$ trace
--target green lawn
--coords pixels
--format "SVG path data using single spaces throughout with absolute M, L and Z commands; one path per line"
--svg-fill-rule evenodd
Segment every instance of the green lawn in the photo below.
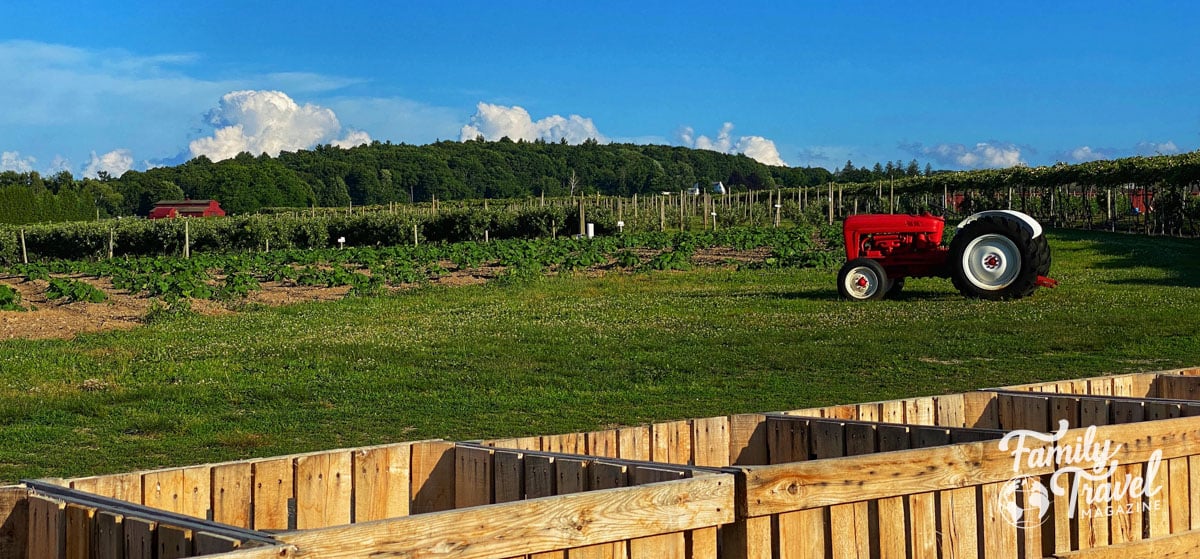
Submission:
M 906 397 L 1041 380 L 1200 365 L 1200 241 L 1061 231 L 1050 236 L 1059 287 L 1016 302 L 983 302 L 961 298 L 945 279 L 910 280 L 903 298 L 870 304 L 838 301 L 833 270 L 760 270 L 704 269 L 688 272 L 553 278 L 527 284 L 421 289 L 395 296 L 252 310 L 233 316 L 190 319 L 62 341 L 0 342 L 0 482 L 26 477 L 82 475 L 432 437 L 461 439 L 585 430 L 609 425 Z

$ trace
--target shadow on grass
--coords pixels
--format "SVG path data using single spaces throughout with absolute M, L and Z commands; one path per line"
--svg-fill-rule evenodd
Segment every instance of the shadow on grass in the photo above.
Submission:
M 1065 255 L 1064 251 L 1095 251 L 1101 256 L 1094 267 L 1106 270 L 1127 270 L 1137 268 L 1153 268 L 1161 271 L 1164 277 L 1131 277 L 1110 279 L 1107 283 L 1118 285 L 1136 285 L 1178 287 L 1200 287 L 1200 240 L 1168 237 L 1106 232 L 1070 230 L 1053 230 L 1051 239 L 1055 260 Z M 1055 240 L 1077 243 L 1076 247 L 1054 246 Z

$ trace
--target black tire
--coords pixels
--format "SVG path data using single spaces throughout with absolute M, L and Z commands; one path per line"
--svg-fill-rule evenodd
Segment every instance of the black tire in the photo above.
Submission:
M 950 246 L 948 264 L 953 285 L 965 296 L 991 300 L 1018 299 L 1029 295 L 1037 288 L 1037 276 L 1048 274 L 1050 263 L 1049 247 L 1043 235 L 1034 240 L 1028 231 L 1017 221 L 988 215 L 970 223 L 955 235 Z
M 905 278 L 901 278 L 889 281 L 889 286 L 885 294 L 885 298 L 891 299 L 899 297 L 905 285 Z
M 857 258 L 846 263 L 838 273 L 838 290 L 841 298 L 856 301 L 878 300 L 883 298 L 887 290 L 888 281 L 884 269 L 877 261 L 867 258 Z

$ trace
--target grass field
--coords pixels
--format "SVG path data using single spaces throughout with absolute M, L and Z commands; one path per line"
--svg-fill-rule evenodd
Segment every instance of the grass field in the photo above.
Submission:
M 81 475 L 433 437 L 461 439 L 585 430 L 608 425 L 905 397 L 1032 381 L 1200 365 L 1200 241 L 1061 231 L 1050 234 L 1058 287 L 1016 302 L 983 302 L 961 298 L 944 279 L 911 280 L 902 299 L 863 304 L 837 300 L 833 270 L 757 270 L 703 269 L 687 272 L 552 278 L 525 284 L 420 289 L 394 296 L 256 309 L 233 316 L 194 318 L 62 341 L 12 341 L 0 343 L 0 482 L 28 477 Z

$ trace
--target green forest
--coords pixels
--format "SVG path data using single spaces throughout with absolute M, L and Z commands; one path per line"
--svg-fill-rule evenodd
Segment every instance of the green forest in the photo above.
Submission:
M 592 140 L 579 144 L 501 141 L 445 141 L 421 146 L 375 142 L 349 150 L 327 145 L 277 156 L 243 154 L 217 163 L 202 156 L 177 166 L 127 172 L 121 176 L 76 179 L 66 170 L 52 176 L 8 171 L 0 173 L 0 223 L 17 224 L 87 220 L 107 217 L 147 215 L 155 202 L 168 199 L 217 199 L 230 214 L 250 214 L 267 208 L 338 207 L 476 199 L 519 199 L 534 196 L 556 197 L 589 194 L 623 196 L 687 190 L 697 183 L 706 186 L 719 181 L 731 192 L 802 188 L 835 182 L 849 192 L 875 190 L 885 181 L 898 192 L 973 192 L 985 197 L 1000 191 L 1068 188 L 1080 191 L 1136 185 L 1153 197 L 1187 202 L 1200 182 L 1200 152 L 1046 166 L 952 172 L 938 171 L 915 160 L 858 167 L 849 161 L 834 173 L 822 168 L 768 166 L 746 156 L 662 145 L 602 144 Z
M 348 150 L 326 145 L 274 157 L 245 154 L 218 163 L 201 156 L 178 166 L 128 172 L 120 177 L 75 180 L 66 172 L 47 178 L 34 173 L 0 172 L 0 222 L 11 223 L 92 219 L 99 215 L 109 217 L 147 214 L 155 201 L 166 199 L 217 199 L 229 213 L 252 213 L 268 207 L 338 207 L 427 201 L 585 194 L 627 195 L 686 190 L 696 183 L 707 184 L 719 181 L 736 191 L 819 185 L 833 178 L 827 169 L 766 166 L 746 156 L 658 145 L 605 144 L 590 141 L 580 144 L 502 141 L 442 142 L 421 146 L 377 142 Z

